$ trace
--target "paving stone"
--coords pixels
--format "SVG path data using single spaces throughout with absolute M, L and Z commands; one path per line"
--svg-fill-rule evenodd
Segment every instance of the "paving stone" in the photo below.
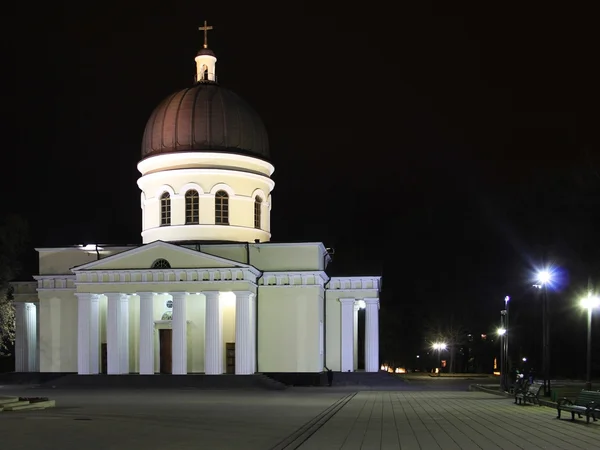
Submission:
M 585 424 L 584 420 L 574 423 L 568 420 L 556 420 L 556 410 L 537 406 L 517 406 L 509 399 L 479 392 L 370 392 L 359 392 L 343 409 L 301 446 L 300 450 L 327 449 L 425 449 L 467 449 L 596 449 L 600 447 L 600 423 Z M 346 438 L 340 435 L 340 420 L 353 426 L 346 426 L 347 433 Z

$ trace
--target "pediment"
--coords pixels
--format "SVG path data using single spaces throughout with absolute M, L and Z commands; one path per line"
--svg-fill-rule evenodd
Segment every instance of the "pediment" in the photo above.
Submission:
M 74 273 L 91 270 L 147 270 L 152 268 L 155 261 L 162 259 L 167 260 L 171 269 L 195 269 L 247 268 L 254 267 L 235 261 L 211 255 L 176 245 L 160 241 L 151 243 L 102 259 L 71 268 Z

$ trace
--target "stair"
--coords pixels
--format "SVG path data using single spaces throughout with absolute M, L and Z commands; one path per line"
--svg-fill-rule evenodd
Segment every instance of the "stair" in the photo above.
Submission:
M 224 390 L 239 389 L 278 390 L 285 389 L 285 385 L 260 374 L 252 375 L 231 375 L 227 374 L 219 375 L 190 374 L 186 375 L 139 375 L 135 374 L 125 375 L 79 375 L 73 374 L 45 383 L 40 387 L 61 389 L 76 388 L 141 389 L 191 389 Z

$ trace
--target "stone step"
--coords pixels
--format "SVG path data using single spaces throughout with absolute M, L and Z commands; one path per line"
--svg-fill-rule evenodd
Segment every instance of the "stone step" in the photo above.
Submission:
M 14 409 L 11 408 L 25 406 L 30 404 L 30 402 L 28 401 L 18 401 L 18 398 L 17 401 L 11 403 L 7 403 L 0 405 L 0 410 L 6 411 L 10 411 Z
M 14 404 L 6 405 L 4 407 L 4 411 L 12 411 L 33 410 L 44 409 L 52 407 L 55 407 L 55 400 L 48 400 L 46 401 L 36 402 L 32 403 L 28 402 L 18 402 L 21 403 L 28 403 L 26 404 L 18 405 Z
M 0 397 L 0 406 L 6 404 L 17 402 L 19 401 L 18 397 L 9 397 L 3 396 L 5 397 Z

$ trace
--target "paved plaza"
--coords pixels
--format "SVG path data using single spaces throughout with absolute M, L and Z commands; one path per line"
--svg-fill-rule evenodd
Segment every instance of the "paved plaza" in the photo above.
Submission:
M 285 391 L 125 390 L 77 389 L 39 390 L 6 386 L 0 389 L 0 395 L 49 396 L 57 400 L 58 407 L 43 411 L 0 413 L 0 434 L 3 449 L 58 449 L 114 450 L 121 449 L 250 449 L 271 450 L 364 449 L 600 449 L 600 422 L 586 425 L 584 421 L 556 420 L 556 410 L 546 407 L 513 405 L 512 400 L 484 393 L 459 390 L 416 390 L 407 384 L 406 389 L 391 391 L 354 391 L 350 389 L 292 388 Z

